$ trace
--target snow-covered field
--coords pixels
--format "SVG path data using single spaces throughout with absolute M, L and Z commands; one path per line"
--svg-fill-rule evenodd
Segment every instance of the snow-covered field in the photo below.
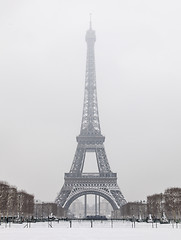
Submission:
M 134 229 L 131 222 L 122 222 L 118 221 L 111 223 L 111 221 L 94 221 L 92 227 L 90 221 L 83 222 L 75 221 L 72 222 L 72 228 L 70 228 L 70 223 L 66 221 L 58 223 L 53 221 L 52 228 L 48 227 L 48 223 L 31 223 L 31 228 L 26 228 L 26 224 L 12 224 L 10 227 L 3 224 L 0 227 L 0 240 L 64 240 L 84 240 L 82 239 L 91 240 L 97 240 L 95 239 L 104 240 L 133 240 L 131 239 L 138 240 L 181 240 L 181 224 L 178 224 L 177 229 L 175 224 L 174 229 L 171 224 L 160 225 L 159 223 L 157 226 L 157 229 L 155 223 L 153 228 L 151 223 L 137 223 Z

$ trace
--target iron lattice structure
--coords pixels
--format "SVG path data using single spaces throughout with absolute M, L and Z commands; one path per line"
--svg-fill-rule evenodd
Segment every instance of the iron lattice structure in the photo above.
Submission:
M 104 146 L 105 137 L 101 133 L 100 123 L 99 118 L 97 98 L 96 82 L 95 59 L 94 50 L 94 46 L 96 39 L 95 31 L 93 30 L 90 21 L 90 27 L 86 34 L 87 50 L 86 69 L 85 84 L 84 99 L 82 121 L 81 126 L 80 135 L 76 138 L 78 143 L 76 151 L 71 168 L 69 173 L 65 173 L 64 184 L 61 190 L 56 199 L 56 203 L 66 209 L 68 209 L 72 202 L 77 198 L 83 195 L 89 194 L 93 194 L 98 195 L 106 199 L 112 206 L 114 210 L 118 209 L 126 203 L 117 183 L 117 174 L 112 172 L 107 158 Z M 95 152 L 97 161 L 99 173 L 83 173 L 84 162 L 85 160 L 86 152 Z

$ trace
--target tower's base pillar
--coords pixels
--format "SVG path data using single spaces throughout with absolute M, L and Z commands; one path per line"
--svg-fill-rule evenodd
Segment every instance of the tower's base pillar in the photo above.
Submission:
M 84 206 L 84 216 L 86 219 L 87 213 L 87 195 L 85 193 Z

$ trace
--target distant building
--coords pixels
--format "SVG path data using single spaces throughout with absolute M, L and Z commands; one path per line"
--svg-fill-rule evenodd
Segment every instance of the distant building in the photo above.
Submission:
M 112 212 L 112 218 L 119 219 L 132 219 L 133 217 L 138 220 L 142 220 L 146 219 L 147 215 L 147 204 L 145 202 L 139 201 L 141 202 L 129 202 L 124 205 L 118 210 Z
M 58 207 L 56 203 L 52 202 L 40 202 L 36 201 L 34 208 L 34 217 L 38 219 L 52 217 L 58 217 L 60 218 L 65 216 L 64 211 L 62 207 Z
M 78 199 L 76 200 L 71 204 L 70 208 L 69 208 L 71 213 L 72 213 L 74 217 L 79 218 L 83 218 L 84 216 L 84 204 Z
M 97 204 L 97 212 L 96 214 L 95 208 L 95 204 L 90 204 L 92 205 L 87 204 L 87 216 L 94 215 L 103 215 L 109 217 L 111 217 L 111 211 L 113 210 L 112 207 L 108 201 L 104 199 L 103 198 L 100 202 L 100 213 L 99 210 L 99 201 Z M 72 217 L 81 218 L 83 218 L 85 213 L 85 208 L 84 204 L 81 200 L 77 199 L 72 203 L 70 207 L 70 211 L 72 215 Z
M 103 216 L 111 217 L 111 213 L 113 209 L 111 205 L 107 200 L 103 199 L 102 200 L 100 203 L 100 215 L 105 215 Z

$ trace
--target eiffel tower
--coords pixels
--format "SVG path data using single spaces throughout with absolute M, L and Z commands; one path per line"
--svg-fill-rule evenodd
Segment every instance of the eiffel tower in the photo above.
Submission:
M 102 197 L 108 201 L 111 205 L 114 210 L 116 210 L 126 203 L 117 183 L 117 174 L 112 172 L 106 155 L 104 145 L 105 137 L 101 133 L 100 123 L 99 118 L 97 98 L 96 81 L 95 61 L 94 50 L 94 46 L 96 39 L 95 31 L 92 28 L 92 24 L 90 19 L 90 25 L 89 29 L 86 33 L 87 50 L 86 69 L 84 99 L 82 119 L 80 134 L 76 138 L 78 143 L 76 151 L 71 168 L 69 173 L 65 173 L 64 180 L 64 184 L 61 190 L 56 199 L 56 203 L 60 206 L 67 210 L 73 201 L 79 197 L 85 195 L 85 205 L 86 203 L 86 198 L 87 194 L 92 194 L 96 196 Z M 94 152 L 96 156 L 98 169 L 98 173 L 83 173 L 85 158 L 87 152 Z M 85 210 L 85 216 L 86 214 L 86 208 Z

